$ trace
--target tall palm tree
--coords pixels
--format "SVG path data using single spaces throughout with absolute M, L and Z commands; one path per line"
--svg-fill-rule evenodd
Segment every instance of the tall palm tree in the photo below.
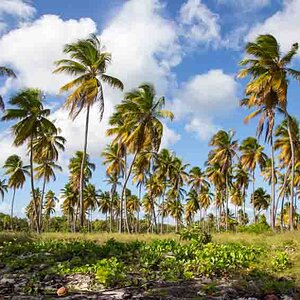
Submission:
M 138 154 L 145 150 L 153 152 L 158 152 L 160 146 L 163 133 L 163 125 L 160 120 L 163 118 L 168 118 L 173 119 L 173 114 L 169 111 L 163 110 L 165 103 L 165 98 L 163 97 L 157 99 L 155 90 L 153 86 L 149 84 L 143 84 L 136 89 L 126 94 L 121 104 L 116 106 L 116 111 L 110 119 L 110 124 L 112 127 L 108 129 L 107 134 L 115 136 L 115 141 L 121 141 L 126 147 L 128 153 L 133 154 L 133 158 L 125 179 L 122 190 L 121 199 L 124 199 L 125 192 L 128 181 L 131 175 L 132 170 Z M 120 123 L 120 117 L 124 121 Z
M 288 85 L 290 77 L 300 81 L 300 72 L 289 67 L 298 51 L 298 43 L 293 44 L 290 50 L 286 53 L 282 55 L 279 44 L 274 36 L 267 34 L 258 36 L 254 42 L 248 42 L 245 48 L 246 52 L 250 56 L 240 62 L 240 66 L 244 67 L 240 72 L 238 76 L 242 78 L 250 75 L 251 79 L 246 88 L 246 95 L 250 95 L 250 106 L 262 106 L 262 103 L 268 103 L 268 106 L 278 107 L 284 113 L 286 118 L 288 117 L 287 104 Z M 291 145 L 292 163 L 291 172 L 292 176 L 291 185 L 291 199 L 293 204 L 294 194 L 294 173 L 295 163 L 294 150 L 289 123 L 289 117 L 288 120 L 289 136 Z M 272 226 L 275 227 L 274 203 L 275 205 L 275 185 L 273 181 L 272 201 L 272 208 L 273 212 L 272 219 Z M 293 230 L 293 218 L 290 218 L 290 226 Z M 293 215 L 293 205 L 290 206 L 291 216 Z M 273 180 L 274 182 L 274 170 L 273 172 Z
M 245 167 L 248 171 L 252 173 L 252 193 L 254 193 L 255 189 L 255 171 L 257 166 L 259 166 L 261 170 L 264 168 L 267 159 L 267 155 L 263 152 L 264 148 L 264 147 L 259 144 L 256 138 L 252 137 L 248 137 L 242 142 L 239 148 L 241 152 L 240 161 L 243 167 Z M 254 219 L 255 217 L 255 205 L 254 207 Z
M 34 207 L 36 218 L 38 215 L 38 207 L 36 201 L 34 183 L 34 158 L 33 143 L 35 138 L 43 132 L 47 131 L 57 132 L 57 129 L 53 123 L 47 118 L 50 114 L 50 109 L 45 109 L 42 102 L 43 100 L 42 92 L 37 89 L 26 89 L 11 98 L 9 102 L 14 108 L 6 109 L 2 118 L 5 121 L 19 121 L 14 125 L 12 127 L 12 131 L 14 135 L 14 146 L 20 146 L 26 143 L 28 144 L 30 159 L 31 191 L 33 195 Z M 38 220 L 35 220 L 36 224 L 36 229 L 39 234 L 40 230 Z
M 208 185 L 204 185 L 200 188 L 199 197 L 198 195 L 200 206 L 200 207 L 204 209 L 204 217 L 206 217 L 207 210 L 209 207 L 212 201 L 213 193 L 212 194 Z
M 52 190 L 50 190 L 46 193 L 45 198 L 46 202 L 45 203 L 45 212 L 44 210 L 45 217 L 47 221 L 47 226 L 49 231 L 51 216 L 51 215 L 55 213 L 55 208 L 56 204 L 58 201 L 58 199 L 55 194 Z
M 104 103 L 103 82 L 114 88 L 124 89 L 123 84 L 119 79 L 106 74 L 107 67 L 111 62 L 111 54 L 105 51 L 96 35 L 92 35 L 87 39 L 83 39 L 71 44 L 67 44 L 64 48 L 64 53 L 70 56 L 70 59 L 63 59 L 56 62 L 57 67 L 54 71 L 54 73 L 65 73 L 77 77 L 60 88 L 62 92 L 71 92 L 65 103 L 65 107 L 70 110 L 70 117 L 74 120 L 80 113 L 84 109 L 86 109 L 86 118 L 83 157 L 80 176 L 80 187 L 79 191 L 80 201 L 80 216 L 81 226 L 83 226 L 84 219 L 83 202 L 84 176 L 84 163 L 87 150 L 88 132 L 90 108 L 97 102 L 99 105 L 99 110 L 100 120 L 101 122 L 104 110 Z
M 13 231 L 13 216 L 14 208 L 15 194 L 16 190 L 22 188 L 26 180 L 26 176 L 30 174 L 29 170 L 30 166 L 24 166 L 22 159 L 17 155 L 10 155 L 6 160 L 3 167 L 6 170 L 4 174 L 9 176 L 8 183 L 8 187 L 12 189 L 13 189 L 13 196 L 11 204 L 11 228 Z
M 50 182 L 51 180 L 55 181 L 56 179 L 55 171 L 62 171 L 62 167 L 52 161 L 45 160 L 36 167 L 35 170 L 36 174 L 35 177 L 39 180 L 43 179 L 43 183 L 41 197 L 40 204 L 38 212 L 39 222 L 39 227 L 42 228 L 42 210 L 44 199 L 45 190 L 46 184 Z
M 226 231 L 228 228 L 228 211 L 229 191 L 229 187 L 230 173 L 233 163 L 234 157 L 238 156 L 237 155 L 238 143 L 234 138 L 235 132 L 231 131 L 227 132 L 223 130 L 220 130 L 213 136 L 210 142 L 210 146 L 214 147 L 210 154 L 209 153 L 209 158 L 210 164 L 218 163 L 220 165 L 222 173 L 225 174 L 226 202 L 226 207 L 225 211 L 226 217 Z
M 0 77 L 7 77 L 16 78 L 16 75 L 13 70 L 9 68 L 4 66 L 0 66 Z M 4 110 L 5 107 L 3 99 L 1 95 L 0 96 L 0 110 Z

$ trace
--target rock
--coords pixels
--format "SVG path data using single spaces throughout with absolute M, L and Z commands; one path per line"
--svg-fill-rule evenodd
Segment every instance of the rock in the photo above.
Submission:
M 11 278 L 3 278 L 0 280 L 0 284 L 14 284 L 15 283 L 15 279 Z
M 60 287 L 57 291 L 57 295 L 60 297 L 67 295 L 68 291 L 69 290 L 65 287 Z
M 273 295 L 266 295 L 264 298 L 264 300 L 279 300 L 279 299 L 276 295 L 272 294 Z

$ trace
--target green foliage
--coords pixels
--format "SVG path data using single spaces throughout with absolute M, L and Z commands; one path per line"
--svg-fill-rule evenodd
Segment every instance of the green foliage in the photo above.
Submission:
M 271 264 L 277 272 L 278 271 L 284 270 L 291 266 L 291 262 L 287 253 L 282 251 L 277 251 L 273 257 L 272 256 Z
M 204 231 L 197 225 L 192 227 L 182 229 L 179 233 L 181 241 L 182 240 L 184 240 L 191 241 L 200 245 L 206 244 L 212 241 L 212 237 L 208 232 Z
M 266 223 L 256 223 L 246 226 L 239 226 L 238 229 L 239 232 L 256 233 L 254 234 L 265 233 L 271 231 L 271 230 L 270 226 Z

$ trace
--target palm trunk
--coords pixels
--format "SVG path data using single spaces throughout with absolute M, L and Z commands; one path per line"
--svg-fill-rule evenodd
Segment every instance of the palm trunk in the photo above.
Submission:
M 43 203 L 45 190 L 46 182 L 46 178 L 44 177 L 43 183 L 42 194 L 40 202 L 39 213 L 39 224 L 41 231 L 42 229 L 42 222 L 43 224 L 42 217 Z
M 114 189 L 114 183 L 111 190 L 110 206 L 110 226 L 109 230 L 111 234 L 112 232 L 112 227 L 113 223 L 112 225 L 113 213 L 113 201 L 115 187 Z
M 166 185 L 166 181 L 164 181 L 164 188 L 162 198 L 162 209 L 161 207 L 162 212 L 161 223 L 161 228 L 160 233 L 163 234 L 164 218 L 164 203 L 165 199 Z
M 85 127 L 84 146 L 82 158 L 80 174 L 80 185 L 79 190 L 80 210 L 80 224 L 82 228 L 84 225 L 84 214 L 83 199 L 84 179 L 84 170 L 86 157 L 87 147 L 88 135 L 89 119 L 90 107 L 89 105 L 87 106 L 86 121 Z
M 152 211 L 153 218 L 155 229 L 156 234 L 157 232 L 157 219 L 156 218 L 155 205 L 153 200 Z
M 16 188 L 14 188 L 13 191 L 13 196 L 11 204 L 11 229 L 13 232 L 13 221 L 14 207 L 15 194 Z
M 225 228 L 227 232 L 228 230 L 228 204 L 229 200 L 228 197 L 229 199 L 228 190 L 228 171 L 226 171 L 226 209 L 225 216 L 226 220 L 225 221 Z
M 283 213 L 284 205 L 284 197 L 283 195 L 281 205 L 280 220 L 281 229 L 283 232 L 284 226 L 284 217 Z
M 273 134 L 272 132 L 270 143 L 271 141 L 271 170 L 272 173 L 271 178 L 271 213 L 270 211 L 271 219 L 271 225 L 272 229 L 275 229 L 275 158 L 274 151 L 273 138 Z
M 139 191 L 139 201 L 137 211 L 137 221 L 136 228 L 136 232 L 139 233 L 140 223 L 140 209 L 141 197 L 142 193 L 141 188 L 142 190 L 142 185 L 140 182 Z
M 252 194 L 254 198 L 255 186 L 255 167 L 252 172 L 253 179 L 252 184 Z M 256 223 L 256 211 L 254 203 L 253 204 L 254 219 L 254 223 Z
M 291 162 L 292 160 L 291 167 L 291 187 L 290 185 L 291 192 L 290 199 L 291 197 L 290 203 L 289 220 L 289 224 L 290 230 L 294 231 L 294 210 L 293 206 L 294 202 L 294 183 L 295 163 L 295 155 L 293 139 L 291 131 L 290 123 L 290 119 L 286 111 L 285 114 L 285 115 L 287 119 L 287 125 L 289 138 L 290 142 L 291 150 Z
M 38 209 L 36 199 L 34 184 L 34 178 L 33 161 L 33 135 L 31 135 L 30 146 L 30 171 L 31 185 L 32 195 L 33 199 L 35 216 L 36 230 L 39 235 L 40 232 L 39 222 L 38 215 Z
M 130 167 L 125 179 L 122 190 L 121 197 L 121 205 L 120 203 L 121 210 L 120 223 L 121 225 L 119 229 L 119 233 L 122 233 L 122 210 L 123 212 L 122 205 L 123 199 L 125 199 L 124 206 L 126 206 L 126 201 L 125 197 L 126 187 L 132 171 L 134 163 L 135 163 L 136 158 L 138 154 L 138 152 L 136 152 L 134 156 Z M 128 220 L 126 223 L 127 217 L 125 214 L 125 220 L 127 228 L 128 233 L 129 233 Z

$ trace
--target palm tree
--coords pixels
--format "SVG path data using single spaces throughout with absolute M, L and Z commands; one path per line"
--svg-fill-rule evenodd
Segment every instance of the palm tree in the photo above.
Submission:
M 170 112 L 162 109 L 165 104 L 165 98 L 163 97 L 157 99 L 154 87 L 149 84 L 143 84 L 136 89 L 126 94 L 121 104 L 116 106 L 116 111 L 110 119 L 110 124 L 112 127 L 107 132 L 108 135 L 115 135 L 115 141 L 121 141 L 125 146 L 128 153 L 133 154 L 133 158 L 125 179 L 122 190 L 121 199 L 124 199 L 127 183 L 131 175 L 132 170 L 138 154 L 145 150 L 157 153 L 160 146 L 163 133 L 163 125 L 160 120 L 163 118 L 173 118 L 173 114 Z M 124 121 L 120 123 L 120 117 Z
M 44 198 L 46 184 L 50 182 L 52 178 L 54 182 L 56 179 L 55 171 L 62 171 L 62 169 L 59 165 L 52 161 L 45 160 L 35 168 L 36 173 L 35 177 L 39 180 L 43 179 L 42 193 L 41 195 L 40 206 L 38 211 L 39 221 L 39 226 L 42 230 L 42 210 Z
M 8 68 L 9 67 L 0 66 L 0 77 L 7 77 L 16 78 L 16 75 L 12 69 Z M 0 110 L 4 110 L 5 107 L 3 99 L 1 95 L 0 96 Z
M 89 215 L 90 231 L 92 231 L 92 213 L 98 208 L 99 204 L 101 208 L 102 198 L 102 194 L 100 195 L 98 189 L 97 191 L 95 185 L 91 184 L 87 184 L 84 191 L 84 212 L 89 211 Z M 108 199 L 109 197 L 109 192 L 108 194 Z
M 231 131 L 227 132 L 223 130 L 220 130 L 213 136 L 210 142 L 210 146 L 213 146 L 214 148 L 209 155 L 209 163 L 212 164 L 216 163 L 220 165 L 222 174 L 225 174 L 225 179 L 226 207 L 225 211 L 226 217 L 226 231 L 228 228 L 228 209 L 229 191 L 229 187 L 230 173 L 233 163 L 234 158 L 237 154 L 238 142 L 234 138 L 235 132 Z
M 255 189 L 255 172 L 256 166 L 259 166 L 261 170 L 264 168 L 267 158 L 268 158 L 267 155 L 263 152 L 264 148 L 264 147 L 259 144 L 256 138 L 252 137 L 247 137 L 242 143 L 239 148 L 242 154 L 241 153 L 240 159 L 241 165 L 245 168 L 250 172 L 252 172 L 252 193 L 254 193 Z M 254 208 L 254 221 L 255 219 L 255 206 Z
M 88 130 L 90 109 L 97 102 L 99 106 L 100 122 L 102 119 L 104 108 L 104 96 L 102 83 L 105 83 L 114 88 L 118 88 L 123 90 L 123 83 L 118 79 L 107 74 L 106 73 L 107 68 L 111 61 L 111 54 L 105 51 L 96 35 L 92 35 L 87 39 L 83 39 L 71 44 L 67 44 L 64 48 L 64 53 L 70 56 L 71 59 L 63 59 L 56 62 L 57 68 L 53 73 L 65 73 L 76 77 L 75 79 L 61 87 L 61 91 L 64 92 L 72 91 L 65 103 L 65 107 L 70 110 L 70 117 L 74 120 L 80 113 L 84 109 L 86 109 L 86 117 L 85 132 L 83 154 L 80 177 L 80 187 L 79 191 L 80 201 L 80 216 L 81 226 L 83 226 L 84 220 L 83 202 L 84 176 L 84 163 L 87 150 Z
M 208 185 L 203 185 L 200 189 L 198 198 L 199 198 L 200 207 L 204 209 L 204 217 L 206 217 L 207 210 L 209 207 L 212 201 L 213 194 L 210 191 L 210 189 Z
M 77 191 L 79 195 L 80 186 L 81 174 L 81 167 L 83 159 L 83 157 L 85 157 L 84 168 L 84 175 L 85 185 L 87 184 L 89 179 L 92 177 L 92 173 L 95 169 L 96 168 L 95 164 L 90 162 L 88 154 L 84 155 L 82 151 L 76 151 L 75 155 L 70 159 L 69 167 L 70 173 L 70 183 L 73 189 Z
M 195 189 L 191 189 L 187 195 L 185 210 L 185 218 L 187 222 L 188 225 L 191 224 L 191 223 L 194 219 L 195 214 L 201 209 L 200 205 L 197 191 Z M 201 216 L 199 219 L 199 223 L 201 220 Z
M 263 188 L 257 188 L 251 196 L 251 202 L 252 204 L 255 208 L 258 213 L 259 214 L 261 210 L 267 210 L 270 204 L 271 197 L 270 196 Z
M 9 176 L 8 183 L 8 187 L 12 189 L 13 189 L 13 196 L 11 204 L 11 228 L 13 231 L 13 216 L 14 206 L 15 194 L 16 190 L 22 188 L 26 180 L 26 175 L 30 176 L 29 168 L 31 167 L 27 166 L 24 166 L 22 159 L 17 155 L 10 155 L 6 160 L 4 164 L 3 168 L 6 169 L 5 174 Z
M 0 179 L 0 195 L 3 201 L 5 193 L 7 193 L 8 187 L 8 185 L 6 183 L 6 179 Z
M 241 192 L 242 201 L 244 213 L 245 213 L 246 201 L 246 191 L 249 185 L 249 181 L 250 175 L 243 165 L 242 165 L 240 161 L 234 168 L 234 177 L 236 185 L 236 186 Z
M 160 231 L 161 235 L 163 233 L 164 219 L 164 214 L 163 212 L 165 211 L 164 206 L 166 190 L 167 186 L 167 181 L 171 179 L 170 178 L 172 171 L 174 159 L 174 155 L 167 149 L 162 149 L 157 156 L 155 161 L 154 164 L 154 168 L 156 176 L 164 183 L 164 188 L 162 196 L 161 209 L 162 212 L 161 217 L 161 226 Z
M 17 108 L 6 109 L 2 118 L 2 120 L 6 121 L 19 120 L 16 124 L 12 126 L 12 131 L 15 137 L 14 142 L 14 146 L 20 146 L 27 142 L 28 144 L 30 158 L 31 191 L 33 195 L 34 207 L 36 218 L 38 215 L 38 209 L 36 201 L 34 183 L 34 158 L 33 143 L 35 138 L 45 131 L 51 131 L 56 133 L 57 129 L 53 123 L 47 118 L 50 114 L 50 110 L 44 108 L 42 102 L 43 98 L 41 90 L 35 89 L 27 89 L 22 91 L 10 99 L 9 104 Z M 36 225 L 36 229 L 39 234 L 40 231 L 39 222 L 35 219 Z
M 67 216 L 69 225 L 72 231 L 75 232 L 76 230 L 76 213 L 78 205 L 78 190 L 74 190 L 71 183 L 69 181 L 64 187 L 61 192 L 61 196 L 63 200 L 61 207 L 64 215 Z
M 246 88 L 246 95 L 251 95 L 250 106 L 256 106 L 260 107 L 264 102 L 268 106 L 278 107 L 285 115 L 288 121 L 288 128 L 291 147 L 292 164 L 291 171 L 292 176 L 291 185 L 291 203 L 293 203 L 294 195 L 294 171 L 295 163 L 294 150 L 287 109 L 287 98 L 289 78 L 293 78 L 299 81 L 300 79 L 300 72 L 289 67 L 298 51 L 298 43 L 293 44 L 291 48 L 286 54 L 282 55 L 279 44 L 274 36 L 268 34 L 258 36 L 254 42 L 249 42 L 245 48 L 247 54 L 252 56 L 241 61 L 240 65 L 244 67 L 238 75 L 242 78 L 251 75 L 251 79 Z M 273 213 L 272 218 L 272 226 L 275 227 L 275 216 L 274 212 L 275 198 L 274 169 L 273 171 L 272 206 Z M 290 218 L 290 226 L 293 230 L 293 218 Z M 293 215 L 293 205 L 290 206 L 291 216 Z
M 58 198 L 56 197 L 54 192 L 51 190 L 50 190 L 46 193 L 45 198 L 46 202 L 45 203 L 45 212 L 44 212 L 46 220 L 47 220 L 48 229 L 49 231 L 51 216 L 51 214 L 55 213 L 55 208 L 57 201 L 58 203 Z

